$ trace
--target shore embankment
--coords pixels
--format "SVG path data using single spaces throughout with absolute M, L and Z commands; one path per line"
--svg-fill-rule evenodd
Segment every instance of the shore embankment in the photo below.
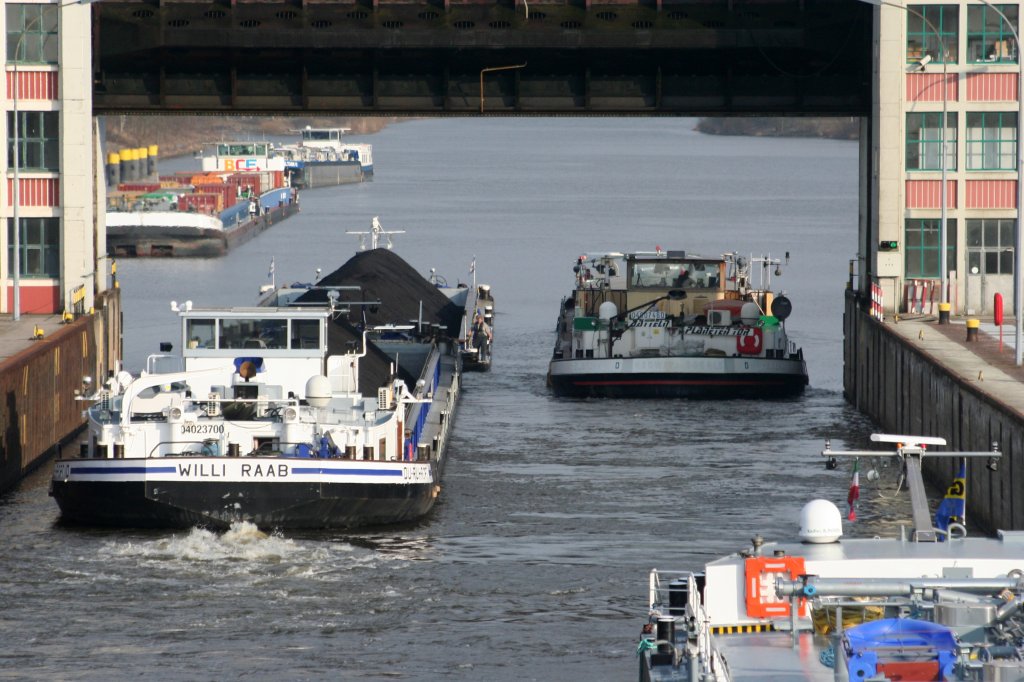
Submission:
M 833 117 L 827 118 L 805 117 L 717 117 L 699 119 L 695 129 L 700 133 L 720 135 L 771 137 L 808 137 L 849 140 L 855 140 L 859 138 L 860 120 L 856 117 Z
M 107 151 L 153 145 L 157 145 L 163 158 L 193 154 L 205 143 L 221 140 L 246 140 L 267 137 L 284 137 L 305 126 L 320 127 L 349 127 L 352 135 L 364 135 L 378 132 L 390 123 L 400 120 L 388 117 L 327 118 L 323 117 L 207 116 L 171 115 L 104 116 Z

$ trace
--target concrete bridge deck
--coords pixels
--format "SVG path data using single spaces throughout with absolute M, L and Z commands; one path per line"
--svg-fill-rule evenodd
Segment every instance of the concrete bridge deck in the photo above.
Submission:
M 865 115 L 871 110 L 872 7 L 853 0 L 760 0 L 750 3 L 698 0 L 261 0 L 201 3 L 178 0 L 106 0 L 93 4 L 93 104 L 95 113 L 186 112 L 275 113 L 317 112 L 352 115 L 682 115 L 724 114 Z

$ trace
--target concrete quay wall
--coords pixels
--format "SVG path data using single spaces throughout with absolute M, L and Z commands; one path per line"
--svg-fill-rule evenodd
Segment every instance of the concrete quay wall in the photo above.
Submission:
M 25 348 L 0 362 L 0 492 L 10 489 L 27 473 L 38 466 L 76 434 L 86 424 L 81 413 L 88 404 L 76 399 L 76 392 L 83 389 L 83 377 L 90 376 L 94 386 L 103 382 L 122 356 L 120 289 L 114 288 L 98 294 L 93 314 L 84 314 L 41 339 L 32 342 L 26 337 Z
M 983 458 L 968 458 L 967 492 L 968 520 L 987 529 L 1024 529 L 1024 418 L 1019 405 L 1014 405 L 985 389 L 983 381 L 972 380 L 962 371 L 951 371 L 948 357 L 971 352 L 954 347 L 947 354 L 921 349 L 913 340 L 937 335 L 933 328 L 922 327 L 908 337 L 904 323 L 880 322 L 869 315 L 866 300 L 848 291 L 844 314 L 844 394 L 848 401 L 879 424 L 885 432 L 944 437 L 949 450 L 988 451 L 996 441 L 1004 454 L 996 472 L 989 471 Z M 944 488 L 951 481 L 958 462 L 951 458 L 926 459 L 926 475 L 933 484 Z M 987 369 L 978 363 L 977 369 L 979 377 Z

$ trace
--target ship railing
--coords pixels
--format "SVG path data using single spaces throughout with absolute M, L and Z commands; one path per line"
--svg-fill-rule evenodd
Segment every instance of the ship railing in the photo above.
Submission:
M 247 452 L 243 452 L 233 444 L 229 442 L 226 452 L 222 447 L 220 438 L 207 438 L 202 440 L 178 440 L 157 442 L 149 451 L 147 458 L 207 457 L 248 458 L 266 457 L 304 459 L 335 459 L 377 461 L 358 456 L 360 449 L 351 445 L 343 447 L 328 447 L 325 455 L 322 448 L 306 441 L 276 441 L 272 444 L 264 444 Z
M 650 571 L 648 591 L 649 616 L 652 622 L 667 616 L 671 617 L 687 631 L 687 639 L 695 643 L 695 650 L 687 649 L 686 643 L 678 654 L 697 658 L 689 663 L 691 672 L 697 672 L 701 680 L 729 680 L 729 674 L 727 665 L 712 636 L 710 617 L 703 607 L 700 593 L 702 576 L 687 570 L 659 570 L 655 568 Z
M 184 358 L 178 355 L 158 354 L 152 354 L 147 357 L 146 364 L 146 372 L 149 374 L 159 374 L 180 372 L 184 370 Z
M 231 419 L 246 419 L 277 422 L 290 422 L 300 420 L 300 402 L 298 398 L 271 398 L 267 397 L 247 398 L 223 397 L 194 397 L 181 401 L 178 393 L 158 394 L 158 398 L 136 398 L 132 403 L 130 419 L 131 423 L 144 422 L 158 422 L 185 423 L 184 414 L 191 411 L 200 419 L 224 419 L 224 407 L 232 406 L 237 410 L 244 410 L 245 414 L 227 415 Z M 102 423 L 116 421 L 121 409 L 121 401 L 118 395 L 108 402 L 101 401 L 89 409 L 96 414 L 95 419 Z M 153 404 L 153 408 L 147 410 L 147 401 Z
M 225 417 L 223 408 L 231 406 L 242 409 L 246 406 L 252 406 L 251 418 L 255 420 L 282 422 L 296 421 L 301 417 L 299 398 L 281 398 L 259 397 L 254 398 L 218 397 L 202 397 L 194 396 L 191 400 L 191 406 L 199 412 L 201 416 L 212 419 L 220 419 Z M 227 418 L 245 418 L 243 417 L 232 417 Z
M 649 613 L 652 621 L 665 616 L 673 617 L 677 623 L 682 623 L 696 643 L 696 661 L 690 664 L 699 668 L 700 679 L 715 680 L 728 680 L 729 674 L 725 660 L 715 645 L 712 635 L 709 618 L 702 603 L 701 584 L 703 576 L 689 571 L 661 571 L 652 568 L 649 579 Z

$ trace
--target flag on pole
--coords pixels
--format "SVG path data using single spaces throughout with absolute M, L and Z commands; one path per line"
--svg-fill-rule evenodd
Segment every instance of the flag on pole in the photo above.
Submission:
M 848 516 L 848 520 L 852 521 L 856 521 L 856 504 L 860 496 L 859 489 L 859 459 L 854 459 L 853 473 L 847 499 L 849 507 Z
M 965 523 L 966 485 L 966 459 L 961 459 L 960 467 L 951 484 L 948 488 L 945 496 L 936 510 L 935 517 L 935 527 L 945 531 L 951 523 Z
M 269 267 L 268 278 L 272 278 L 274 276 L 275 270 L 275 262 L 273 256 Z
M 474 256 L 471 262 L 469 269 L 470 274 L 474 274 L 475 273 L 476 265 L 476 260 L 475 256 Z

